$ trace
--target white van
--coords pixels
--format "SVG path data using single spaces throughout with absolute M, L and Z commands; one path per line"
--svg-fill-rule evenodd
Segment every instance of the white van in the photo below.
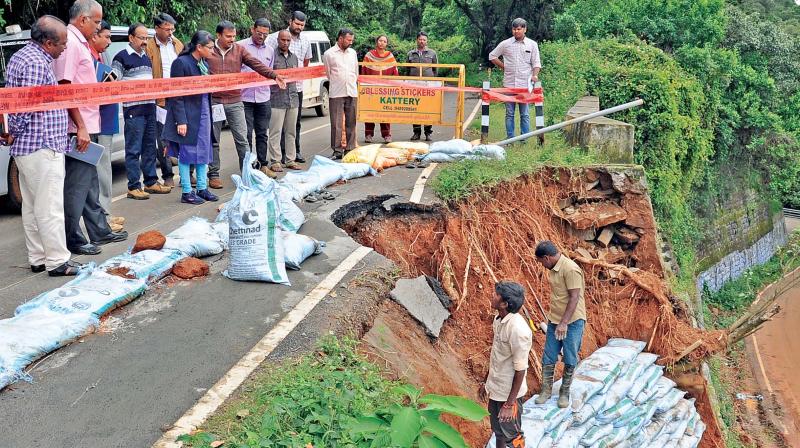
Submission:
M 327 116 L 329 112 L 328 95 L 328 78 L 324 76 L 305 80 L 303 86 L 303 108 L 314 108 L 319 117 Z M 301 36 L 309 40 L 311 45 L 312 55 L 309 65 L 310 67 L 323 65 L 322 56 L 331 46 L 328 36 L 324 31 L 302 31 Z

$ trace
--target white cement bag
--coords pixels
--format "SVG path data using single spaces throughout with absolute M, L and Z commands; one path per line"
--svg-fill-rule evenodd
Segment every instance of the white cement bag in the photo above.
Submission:
M 560 440 L 572 423 L 572 419 L 570 415 L 552 430 L 547 433 L 540 441 L 538 445 L 539 448 L 547 448 L 556 447 L 560 446 Z M 527 446 L 527 440 L 526 443 Z
M 333 184 L 343 179 L 345 174 L 345 169 L 342 167 L 346 164 L 339 163 L 320 155 L 315 155 L 308 172 L 316 174 L 320 180 L 323 188 Z
M 322 253 L 325 243 L 316 240 L 305 235 L 282 231 L 281 234 L 283 239 L 285 264 L 288 269 L 299 270 L 303 262 L 310 256 Z
M 666 412 L 671 409 L 677 405 L 680 399 L 682 399 L 685 394 L 686 393 L 678 389 L 673 388 L 663 397 L 658 401 L 657 405 L 657 409 L 656 413 L 661 413 Z
M 556 446 L 559 448 L 579 448 L 581 440 L 585 435 L 595 424 L 595 420 L 591 420 L 576 426 L 574 422 L 571 427 L 566 430 L 562 436 L 557 442 Z
M 429 149 L 430 153 L 459 154 L 465 154 L 471 152 L 473 148 L 470 142 L 460 139 L 453 139 L 446 141 L 440 141 L 430 144 Z
M 673 421 L 669 423 L 664 432 L 669 434 L 670 443 L 675 444 L 682 438 L 686 431 L 689 422 L 685 419 L 679 419 Z
M 83 270 L 77 277 L 63 286 L 44 293 L 18 307 L 15 312 L 16 316 L 39 309 L 45 309 L 57 314 L 90 313 L 97 317 L 99 317 L 141 295 L 147 286 L 145 279 L 128 279 L 106 273 L 100 269 L 92 267 Z
M 658 379 L 654 387 L 656 391 L 653 397 L 654 399 L 658 399 L 662 398 L 668 394 L 672 389 L 676 387 L 676 383 L 672 380 L 663 376 Z
M 693 435 L 699 439 L 701 438 L 704 433 L 706 429 L 705 423 L 701 420 L 699 418 L 695 425 L 693 431 Z
M 191 217 L 184 224 L 167 235 L 163 249 L 168 249 L 177 250 L 190 257 L 203 257 L 222 253 L 226 246 L 214 227 L 206 219 L 198 217 Z M 225 241 L 228 237 L 226 231 Z
M 698 413 L 693 406 L 687 418 L 687 422 L 688 421 L 686 433 L 689 435 L 695 435 L 695 430 L 697 423 L 700 419 L 700 417 Z
M 634 400 L 648 385 L 654 385 L 663 374 L 663 366 L 650 365 L 634 383 L 631 389 L 628 393 L 628 397 Z
M 297 232 L 305 221 L 305 217 L 302 211 L 293 200 L 294 198 L 293 190 L 281 184 L 276 184 L 276 193 L 279 200 L 280 208 L 279 226 L 284 230 L 288 232 Z
M 611 434 L 614 429 L 613 425 L 609 424 L 603 425 L 596 425 L 591 428 L 584 436 L 580 443 L 584 446 L 590 447 L 599 442 L 603 438 Z
M 287 188 L 291 191 L 293 200 L 298 202 L 310 194 L 321 190 L 326 186 L 321 184 L 319 177 L 312 173 L 304 172 L 296 172 L 288 171 L 280 181 L 280 184 Z
M 557 395 L 552 397 L 542 405 L 535 404 L 535 400 L 539 395 L 535 395 L 523 404 L 523 417 L 527 416 L 529 418 L 537 420 L 544 420 L 546 423 L 545 432 L 550 432 L 566 418 L 572 414 L 570 408 L 559 408 L 557 405 Z
M 155 282 L 168 274 L 171 270 L 174 264 L 179 260 L 187 256 L 179 250 L 163 249 L 161 250 L 146 250 L 131 254 L 127 252 L 111 258 L 102 263 L 97 269 L 104 270 L 115 268 L 126 268 L 136 276 L 136 278 L 149 280 L 147 282 Z
M 696 448 L 699 444 L 700 438 L 686 434 L 677 442 L 677 448 Z
M 579 411 L 574 414 L 574 420 L 579 425 L 589 421 L 592 421 L 597 413 L 601 411 L 605 403 L 605 397 L 601 395 L 596 395 L 589 400 Z
M 506 154 L 505 149 L 497 145 L 490 145 L 478 145 L 473 148 L 473 154 L 480 157 L 488 159 L 497 160 L 503 160 L 506 158 Z
M 632 411 L 635 407 L 633 401 L 626 397 L 625 397 L 614 405 L 597 414 L 596 418 L 598 423 L 605 424 L 613 423 L 616 420 L 620 418 L 625 414 Z
M 278 228 L 279 204 L 275 191 L 275 182 L 261 183 L 256 180 L 254 174 L 264 174 L 251 169 L 250 164 L 253 154 L 248 152 L 245 157 L 244 170 L 241 178 L 237 175 L 231 176 L 236 187 L 236 192 L 226 208 L 229 227 L 229 250 L 230 254 L 229 267 L 223 274 L 234 280 L 264 281 L 290 285 L 285 266 L 283 244 Z
M 343 170 L 343 179 L 348 180 L 356 178 L 363 177 L 369 175 L 377 176 L 378 174 L 376 170 L 372 168 L 370 164 L 364 163 L 342 163 L 341 166 Z
M 601 379 L 597 379 L 587 374 L 588 375 L 575 375 L 570 390 L 570 406 L 573 412 L 576 412 L 582 408 L 588 400 L 604 388 L 605 384 Z M 594 372 L 586 372 L 589 373 L 597 373 L 596 371 Z M 604 377 L 608 375 L 603 375 Z

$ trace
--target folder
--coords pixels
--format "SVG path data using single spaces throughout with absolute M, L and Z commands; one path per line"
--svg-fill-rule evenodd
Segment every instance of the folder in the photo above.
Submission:
M 86 151 L 82 153 L 77 151 L 76 147 L 77 143 L 77 139 L 73 136 L 70 141 L 70 151 L 66 153 L 66 156 L 96 166 L 105 150 L 105 147 L 94 142 L 90 142 Z

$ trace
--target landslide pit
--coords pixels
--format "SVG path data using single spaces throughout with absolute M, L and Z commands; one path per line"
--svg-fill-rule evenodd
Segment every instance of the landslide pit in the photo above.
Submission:
M 660 364 L 669 366 L 666 374 L 697 400 L 696 406 L 708 428 L 701 442 L 702 447 L 725 446 L 698 366 L 704 357 L 723 348 L 723 332 L 704 332 L 694 328 L 684 303 L 673 296 L 667 286 L 659 252 L 656 226 L 642 169 L 628 166 L 608 167 L 595 166 L 581 169 L 548 168 L 487 189 L 449 206 L 396 203 L 389 207 L 385 205 L 393 196 L 374 196 L 345 205 L 332 215 L 333 222 L 362 244 L 393 260 L 408 278 L 423 274 L 438 278 L 453 301 L 448 319 L 438 340 L 429 339 L 418 324 L 397 304 L 388 300 L 375 317 L 371 329 L 364 334 L 362 347 L 369 356 L 400 378 L 422 387 L 429 393 L 458 394 L 477 399 L 478 384 L 485 378 L 492 339 L 490 299 L 495 279 L 512 279 L 526 287 L 526 309 L 536 322 L 543 320 L 535 296 L 547 311 L 550 290 L 545 269 L 535 260 L 534 249 L 538 241 L 549 239 L 585 270 L 588 319 L 580 355 L 583 359 L 614 336 L 648 341 L 646 350 L 660 355 Z M 477 424 L 450 419 L 472 446 L 484 446 L 490 433 L 487 421 Z M 538 390 L 540 382 L 540 358 L 546 336 L 536 332 L 528 375 L 529 395 Z

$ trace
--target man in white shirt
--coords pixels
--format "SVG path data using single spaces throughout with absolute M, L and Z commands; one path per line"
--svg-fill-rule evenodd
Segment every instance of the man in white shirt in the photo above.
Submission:
M 331 145 L 334 159 L 341 159 L 345 153 L 354 148 L 356 143 L 356 116 L 358 91 L 357 86 L 357 81 L 359 69 L 357 54 L 351 47 L 354 39 L 354 32 L 346 28 L 341 28 L 337 36 L 337 43 L 323 54 L 323 60 L 329 82 L 329 102 L 331 129 Z M 342 147 L 342 120 L 343 116 L 345 120 L 346 146 Z
M 289 51 L 296 56 L 301 67 L 307 67 L 312 57 L 312 53 L 311 44 L 309 40 L 301 35 L 307 20 L 306 14 L 301 11 L 294 11 L 291 15 L 286 30 L 290 32 L 292 40 L 290 46 Z M 296 131 L 295 144 L 296 152 L 295 161 L 299 163 L 305 163 L 305 159 L 302 157 L 300 143 L 302 106 L 303 100 L 303 81 L 295 83 L 297 90 L 300 106 L 299 112 L 296 121 Z M 267 40 L 266 45 L 271 47 L 274 53 L 277 53 L 278 45 L 278 32 L 270 34 Z M 284 159 L 286 154 L 285 143 L 285 133 L 282 133 L 281 140 L 281 149 Z M 289 163 L 289 160 L 282 160 L 283 163 Z
M 517 18 L 512 21 L 512 37 L 503 41 L 490 53 L 489 58 L 492 63 L 504 72 L 503 86 L 507 88 L 527 88 L 539 80 L 538 76 L 541 66 L 538 46 L 536 42 L 524 36 L 528 25 L 523 18 Z M 513 137 L 515 129 L 514 116 L 515 103 L 519 105 L 521 135 L 530 132 L 529 104 L 508 102 L 506 106 L 506 129 L 508 138 Z M 498 58 L 503 57 L 502 61 Z
M 247 138 L 250 145 L 251 151 L 255 150 L 261 171 L 270 176 L 274 174 L 269 170 L 268 139 L 268 134 L 272 112 L 270 100 L 271 96 L 271 89 L 269 85 L 242 89 L 241 93 L 244 106 L 247 129 Z M 240 45 L 263 64 L 269 68 L 273 68 L 274 49 L 265 43 L 270 31 L 271 25 L 267 18 L 259 18 L 254 21 L 250 37 L 236 42 Z M 246 65 L 242 65 L 241 71 L 245 73 L 255 71 Z

